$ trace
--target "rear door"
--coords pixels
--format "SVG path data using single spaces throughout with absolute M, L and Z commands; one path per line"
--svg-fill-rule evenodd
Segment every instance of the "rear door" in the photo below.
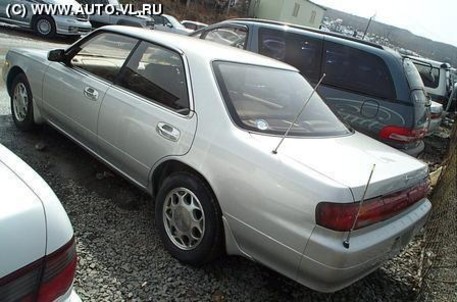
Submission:
M 120 169 L 141 186 L 146 186 L 149 178 L 149 173 L 154 164 L 164 157 L 180 155 L 187 153 L 191 146 L 196 131 L 197 117 L 193 112 L 190 89 L 190 79 L 186 62 L 178 52 L 151 43 L 141 42 L 123 69 L 114 86 L 110 87 L 107 92 L 100 111 L 98 126 L 99 147 L 101 155 Z

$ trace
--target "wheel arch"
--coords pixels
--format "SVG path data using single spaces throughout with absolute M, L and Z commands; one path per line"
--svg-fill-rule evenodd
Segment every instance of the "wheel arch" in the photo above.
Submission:
M 159 164 L 152 173 L 150 187 L 153 201 L 156 197 L 161 184 L 166 178 L 168 176 L 176 172 L 187 172 L 198 176 L 207 186 L 210 191 L 216 199 L 217 205 L 218 205 L 222 215 L 221 220 L 222 220 L 223 240 L 224 245 L 222 248 L 228 255 L 242 255 L 249 258 L 251 257 L 243 252 L 233 233 L 229 223 L 225 217 L 216 194 L 208 180 L 196 169 L 176 159 L 169 159 Z
M 27 79 L 28 80 L 27 76 L 26 76 L 25 72 L 22 68 L 18 66 L 13 66 L 8 73 L 6 81 L 7 93 L 8 91 L 9 96 L 11 96 L 12 92 L 12 85 L 13 81 L 18 75 L 22 73 Z
M 31 27 L 32 29 L 35 28 L 36 23 L 39 18 L 46 17 L 51 17 L 53 19 L 54 23 L 55 21 L 52 17 L 52 16 L 45 14 L 36 14 L 32 16 L 31 23 Z
M 153 198 L 155 198 L 162 182 L 164 181 L 166 177 L 176 172 L 188 172 L 194 174 L 200 178 L 208 187 L 213 195 L 218 199 L 211 185 L 207 179 L 196 169 L 178 160 L 174 159 L 168 159 L 157 166 L 152 173 L 151 180 L 150 185 L 151 183 L 151 194 Z

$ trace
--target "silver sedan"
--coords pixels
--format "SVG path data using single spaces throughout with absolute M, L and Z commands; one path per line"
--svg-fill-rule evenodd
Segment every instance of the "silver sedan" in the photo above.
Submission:
M 3 73 L 11 99 L 13 120 L 20 129 L 26 131 L 41 123 L 48 123 L 75 141 L 100 160 L 152 196 L 155 203 L 155 222 L 166 249 L 181 262 L 197 265 L 210 261 L 224 252 L 233 255 L 242 255 L 265 265 L 317 291 L 332 292 L 347 286 L 378 268 L 385 260 L 397 254 L 424 225 L 431 207 L 428 198 L 428 168 L 419 161 L 350 129 L 340 122 L 295 68 L 278 61 L 240 50 L 172 34 L 119 26 L 101 28 L 65 50 L 42 51 L 22 49 L 8 52 Z

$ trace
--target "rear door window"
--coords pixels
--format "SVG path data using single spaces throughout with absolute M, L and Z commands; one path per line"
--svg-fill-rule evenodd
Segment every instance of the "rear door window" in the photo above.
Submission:
M 122 71 L 118 81 L 119 85 L 153 102 L 167 107 L 181 114 L 188 114 L 189 110 L 189 98 L 187 90 L 187 84 L 183 62 L 181 56 L 177 53 L 168 49 L 146 42 L 141 42 Z
M 327 85 L 382 99 L 396 100 L 396 92 L 390 71 L 384 61 L 379 56 L 352 47 L 331 42 L 325 42 L 323 64 L 323 72 L 327 74 L 323 82 Z
M 309 37 L 305 35 L 290 33 L 284 31 L 262 28 L 259 31 L 259 53 L 287 63 L 295 67 L 306 77 L 310 80 L 317 81 L 320 76 L 320 68 L 322 48 L 322 42 L 320 39 Z

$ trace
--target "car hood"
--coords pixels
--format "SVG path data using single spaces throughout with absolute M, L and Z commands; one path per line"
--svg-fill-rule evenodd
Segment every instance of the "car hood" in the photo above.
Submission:
M 361 200 L 366 185 L 374 164 L 375 167 L 366 198 L 370 198 L 397 191 L 414 185 L 428 176 L 428 168 L 425 164 L 410 156 L 357 132 L 344 137 L 308 138 L 287 138 L 279 148 L 277 156 L 291 158 L 293 163 L 307 167 L 351 189 L 355 200 Z M 265 147 L 274 150 L 281 139 L 278 137 L 267 136 L 256 134 L 251 134 L 252 138 Z
M 0 145 L 0 214 L 0 278 L 18 269 L 19 268 L 44 256 L 46 252 L 46 229 L 45 212 L 41 201 L 34 192 L 28 185 L 18 174 L 24 168 L 22 164 L 17 164 L 16 156 L 4 147 Z

